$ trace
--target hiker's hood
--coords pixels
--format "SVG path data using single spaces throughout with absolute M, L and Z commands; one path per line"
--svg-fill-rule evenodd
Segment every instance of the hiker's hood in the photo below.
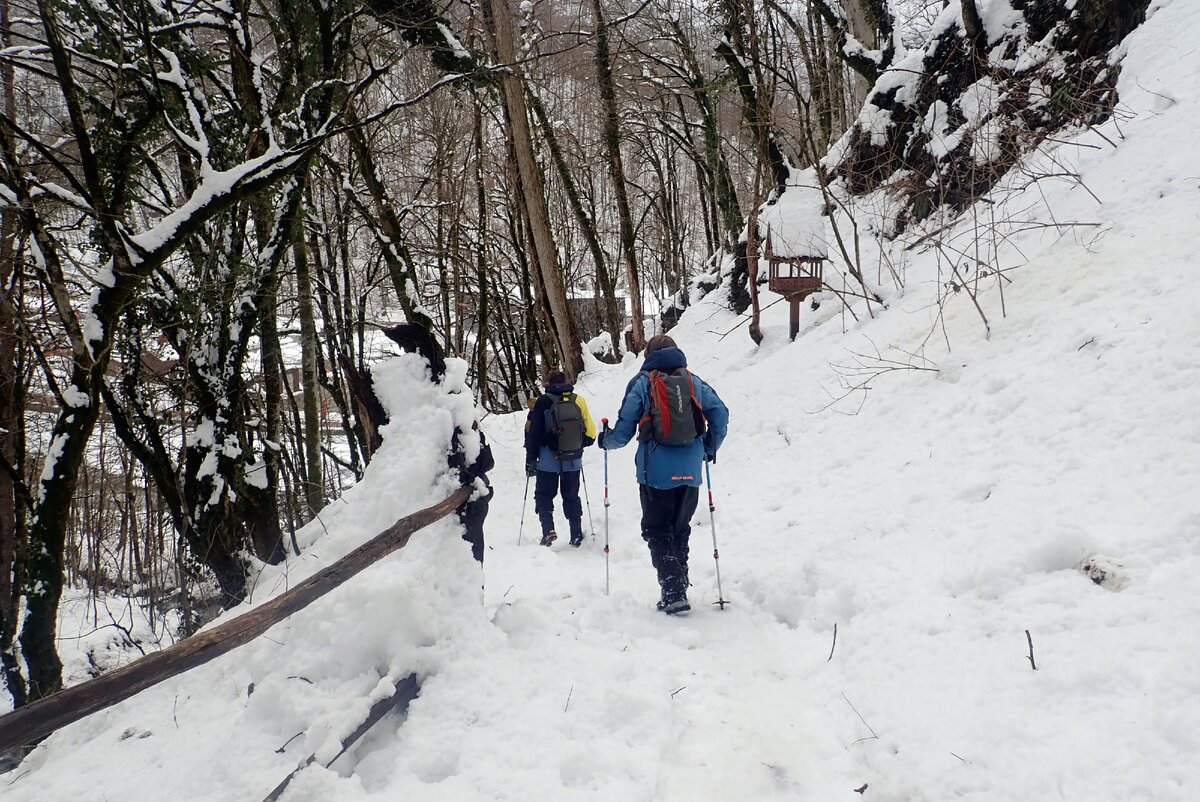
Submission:
M 687 366 L 686 355 L 677 347 L 664 347 L 656 350 L 646 357 L 642 366 L 642 371 L 651 371 L 656 370 L 666 372 L 673 371 Z
M 563 382 L 561 383 L 553 383 L 547 386 L 545 392 L 551 394 L 559 394 L 573 392 L 574 386 L 570 383 Z

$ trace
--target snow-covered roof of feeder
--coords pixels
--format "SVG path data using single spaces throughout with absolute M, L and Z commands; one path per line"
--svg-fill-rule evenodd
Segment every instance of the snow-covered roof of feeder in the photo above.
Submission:
M 826 234 L 826 218 L 823 213 L 825 204 L 814 170 L 810 169 L 793 172 L 785 190 L 774 204 L 762 208 L 758 216 L 759 230 L 765 241 L 769 235 L 771 255 L 778 258 L 793 259 L 826 259 L 828 254 Z

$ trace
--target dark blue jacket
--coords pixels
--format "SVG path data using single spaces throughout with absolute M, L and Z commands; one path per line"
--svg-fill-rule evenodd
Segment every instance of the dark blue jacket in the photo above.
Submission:
M 525 446 L 528 461 L 537 461 L 537 470 L 558 473 L 580 471 L 583 460 L 559 460 L 555 455 L 557 447 L 557 436 L 552 432 L 551 409 L 556 397 L 567 393 L 581 410 L 585 428 L 584 447 L 595 442 L 596 428 L 584 399 L 573 392 L 573 385 L 566 383 L 550 384 L 528 414 L 525 430 Z
M 684 446 L 668 446 L 652 440 L 639 443 L 635 462 L 638 483 L 661 489 L 688 485 L 697 486 L 702 485 L 701 472 L 705 456 L 715 456 L 727 433 L 729 412 L 713 388 L 692 373 L 695 394 L 707 421 L 707 431 L 705 435 Z M 604 438 L 605 449 L 621 448 L 637 435 L 639 421 L 650 412 L 649 382 L 647 372 L 657 370 L 668 373 L 687 366 L 686 357 L 678 347 L 657 349 L 645 359 L 640 373 L 629 382 L 615 426 Z

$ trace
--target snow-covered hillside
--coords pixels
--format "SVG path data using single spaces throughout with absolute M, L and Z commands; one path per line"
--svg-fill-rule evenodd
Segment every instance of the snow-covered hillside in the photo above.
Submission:
M 801 336 L 788 342 L 786 305 L 767 309 L 758 348 L 714 295 L 691 307 L 673 333 L 695 370 L 721 394 L 731 410 L 730 435 L 712 473 L 726 610 L 717 610 L 708 511 L 701 505 L 692 534 L 692 614 L 675 620 L 654 612 L 658 591 L 641 537 L 631 448 L 609 454 L 611 593 L 605 596 L 603 455 L 593 448 L 585 460 L 594 538 L 581 549 L 537 547 L 532 509 L 517 547 L 524 491 L 521 415 L 484 420 L 497 458 L 482 595 L 468 548 L 447 521 L 418 534 L 409 546 L 250 645 L 56 734 L 0 782 L 1 800 L 260 800 L 308 753 L 326 757 L 394 682 L 416 670 L 424 684 L 406 719 L 386 719 L 329 769 L 315 764 L 296 776 L 286 800 L 773 800 L 1181 802 L 1200 798 L 1200 458 L 1200 163 L 1195 142 L 1200 123 L 1200 6 L 1190 0 L 1164 0 L 1126 43 L 1119 118 L 1031 158 L 1029 173 L 1076 172 L 1080 180 L 1011 178 L 999 192 L 996 219 L 1013 219 L 997 255 L 1012 283 L 980 290 L 990 336 L 966 291 L 948 295 L 936 250 L 905 250 L 904 288 L 887 291 L 887 308 L 845 310 L 831 294 L 803 313 Z M 423 386 L 414 358 L 377 367 L 390 404 L 405 406 L 364 482 L 305 533 L 306 555 L 258 584 L 257 601 L 328 563 L 406 513 L 443 497 L 449 486 L 436 445 L 473 415 L 463 395 Z M 595 416 L 613 416 L 636 361 L 617 366 L 593 364 L 577 385 Z M 1093 556 L 1112 575 L 1104 588 L 1079 569 Z M 961 249 L 974 231 L 970 214 L 947 238 Z

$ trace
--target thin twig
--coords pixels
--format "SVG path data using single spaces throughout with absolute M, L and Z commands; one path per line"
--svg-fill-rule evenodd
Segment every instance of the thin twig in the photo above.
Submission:
M 1102 149 L 1098 146 L 1082 142 L 1057 139 L 1052 137 L 1046 137 L 1041 141 L 1057 144 L 1100 150 Z
M 1037 667 L 1035 661 L 1032 640 L 1030 632 L 1027 628 L 1025 631 L 1029 647 L 1029 652 L 1028 659 L 1031 664 L 1032 670 L 1036 671 Z
M 750 316 L 743 316 L 743 319 L 738 322 L 734 327 L 720 334 L 719 339 L 723 339 L 753 320 Z M 786 300 L 786 297 L 780 297 L 763 307 L 762 312 L 770 308 L 777 304 Z
M 835 396 L 831 391 L 825 390 L 831 400 L 819 409 L 807 414 L 817 414 L 834 407 L 839 403 L 859 391 L 865 392 L 872 389 L 871 384 L 881 376 L 893 372 L 907 370 L 937 373 L 939 369 L 926 358 L 918 354 L 893 347 L 910 358 L 909 362 L 885 358 L 871 339 L 866 338 L 871 344 L 875 351 L 874 355 L 848 351 L 854 357 L 853 364 L 830 363 L 844 392 Z M 865 399 L 861 399 L 858 409 L 849 413 L 838 410 L 839 414 L 855 415 L 862 407 Z M 926 363 L 926 365 L 913 364 L 916 359 Z
M 290 743 L 304 734 L 304 731 L 300 731 L 290 738 L 280 747 L 275 750 L 276 753 L 281 754 L 285 752 L 287 747 Z
M 985 339 L 990 339 L 990 324 L 984 312 L 975 292 L 971 290 L 966 281 L 959 272 L 957 264 L 951 263 L 951 268 L 955 276 L 959 280 L 957 286 L 966 292 L 968 296 L 972 301 L 985 327 Z
M 837 623 L 835 622 L 833 626 L 833 639 L 831 647 L 831 650 L 827 659 L 827 662 L 831 661 L 836 646 L 837 634 Z
M 867 728 L 872 734 L 870 738 L 862 738 L 858 739 L 853 743 L 856 743 L 867 740 L 876 739 L 879 737 L 861 714 L 850 701 L 843 692 L 842 694 L 843 698 Z

